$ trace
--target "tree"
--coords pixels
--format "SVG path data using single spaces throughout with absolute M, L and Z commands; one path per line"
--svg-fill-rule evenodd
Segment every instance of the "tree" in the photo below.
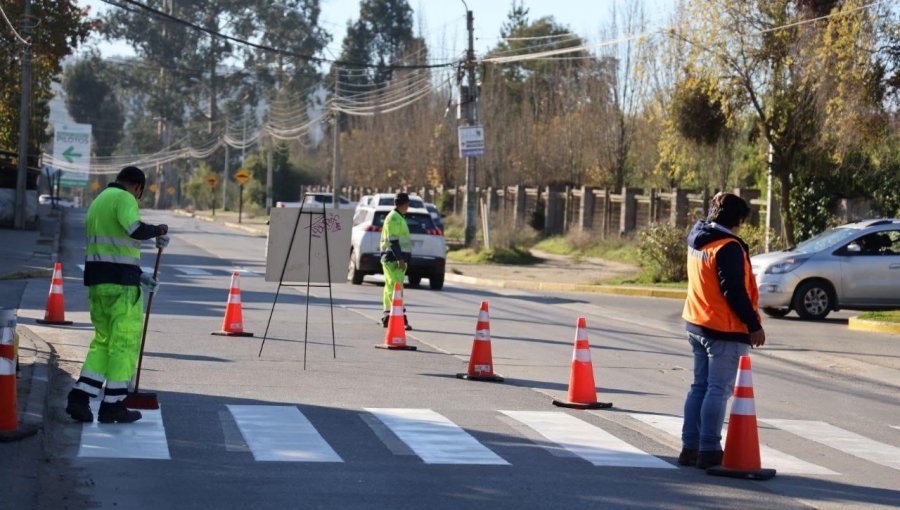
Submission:
M 112 154 L 122 137 L 124 121 L 124 113 L 116 95 L 109 83 L 110 68 L 96 53 L 77 61 L 65 69 L 62 84 L 67 110 L 75 121 L 92 125 L 92 137 L 95 148 L 93 153 L 97 156 L 108 156 Z
M 347 31 L 342 44 L 341 60 L 350 62 L 378 66 L 373 69 L 367 69 L 362 67 L 343 70 L 341 81 L 363 85 L 371 83 L 381 83 L 390 81 L 394 75 L 394 70 L 389 66 L 393 64 L 417 63 L 425 60 L 421 53 L 410 53 L 415 45 L 415 38 L 413 34 L 413 12 L 407 0 L 361 0 L 360 5 L 359 18 L 354 22 L 348 22 Z M 417 49 L 425 47 L 423 40 Z
M 70 0 L 32 0 L 32 16 L 41 22 L 34 29 L 32 37 L 32 86 L 31 119 L 28 137 L 28 150 L 30 154 L 37 153 L 40 146 L 48 140 L 47 131 L 49 111 L 48 103 L 52 96 L 51 85 L 61 75 L 61 61 L 86 40 L 95 24 L 88 17 L 88 10 L 79 8 Z M 0 32 L 0 147 L 12 149 L 18 145 L 22 72 L 22 44 L 2 22 Z M 22 2 L 4 2 L 4 11 L 13 23 L 24 14 Z

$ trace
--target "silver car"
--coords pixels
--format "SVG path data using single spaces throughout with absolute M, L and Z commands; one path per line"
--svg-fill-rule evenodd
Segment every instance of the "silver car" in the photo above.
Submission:
M 751 263 L 760 292 L 759 305 L 768 316 L 783 317 L 793 310 L 803 319 L 823 319 L 832 311 L 843 309 L 875 310 L 900 308 L 900 219 L 881 219 L 849 224 L 828 230 L 786 251 L 772 252 L 751 257 Z

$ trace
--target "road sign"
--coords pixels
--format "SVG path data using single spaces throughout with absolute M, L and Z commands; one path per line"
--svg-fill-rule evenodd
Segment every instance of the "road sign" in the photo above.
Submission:
M 90 186 L 91 190 L 96 191 L 100 188 L 100 184 L 99 182 L 95 180 L 96 181 L 91 181 Z
M 235 180 L 241 185 L 246 184 L 250 180 L 251 176 L 250 172 L 247 170 L 242 168 L 237 171 L 234 176 Z
M 174 186 L 169 186 L 166 190 L 167 194 L 171 196 L 172 195 L 174 195 L 176 190 Z
M 155 194 L 159 189 L 159 188 L 158 184 L 154 183 L 152 184 L 151 184 L 149 188 L 151 192 Z
M 484 129 L 480 124 L 475 126 L 461 126 L 458 128 L 459 150 L 460 157 L 473 157 L 482 156 L 484 152 Z
M 53 157 L 58 168 L 64 171 L 60 180 L 60 185 L 69 187 L 88 186 L 88 177 L 90 169 L 91 137 L 92 126 L 88 124 L 77 124 L 73 123 L 55 126 Z
M 218 179 L 217 175 L 213 174 L 212 174 L 207 177 L 207 182 L 210 187 L 214 187 L 218 184 Z

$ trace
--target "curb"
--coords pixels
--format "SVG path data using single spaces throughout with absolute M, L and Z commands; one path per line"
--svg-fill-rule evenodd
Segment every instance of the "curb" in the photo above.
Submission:
M 253 234 L 259 237 L 267 237 L 268 233 L 261 230 L 257 228 L 248 226 L 241 224 L 226 221 L 222 223 L 227 227 L 244 231 L 248 233 Z
M 896 323 L 861 319 L 857 317 L 851 317 L 848 322 L 848 329 L 862 331 L 893 334 L 900 334 L 900 323 Z
M 20 404 L 20 410 L 19 422 L 24 427 L 35 427 L 39 429 L 44 429 L 44 418 L 47 414 L 53 372 L 52 367 L 56 354 L 48 343 L 27 327 L 19 325 L 16 330 L 20 339 L 19 351 L 34 349 L 34 353 L 31 357 L 28 383 L 29 388 L 26 400 Z M 23 373 L 25 368 L 23 363 Z
M 445 274 L 445 281 L 464 284 L 526 290 L 539 290 L 546 291 L 598 293 L 631 296 L 677 299 L 686 299 L 686 290 L 680 289 L 623 286 L 555 283 L 551 282 L 536 282 L 520 280 L 499 280 L 451 274 Z

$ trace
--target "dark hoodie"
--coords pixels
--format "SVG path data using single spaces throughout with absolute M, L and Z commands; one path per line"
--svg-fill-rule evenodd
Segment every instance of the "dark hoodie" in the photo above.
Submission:
M 739 319 L 747 325 L 748 331 L 752 333 L 762 329 L 759 319 L 745 287 L 745 259 L 749 261 L 749 246 L 741 239 L 735 235 L 714 227 L 711 222 L 699 221 L 693 227 L 687 239 L 689 247 L 699 250 L 710 243 L 728 238 L 735 239 L 739 243 L 727 243 L 717 252 L 716 265 L 720 289 L 729 305 Z M 750 343 L 749 334 L 717 331 L 687 322 L 686 331 L 710 338 Z

